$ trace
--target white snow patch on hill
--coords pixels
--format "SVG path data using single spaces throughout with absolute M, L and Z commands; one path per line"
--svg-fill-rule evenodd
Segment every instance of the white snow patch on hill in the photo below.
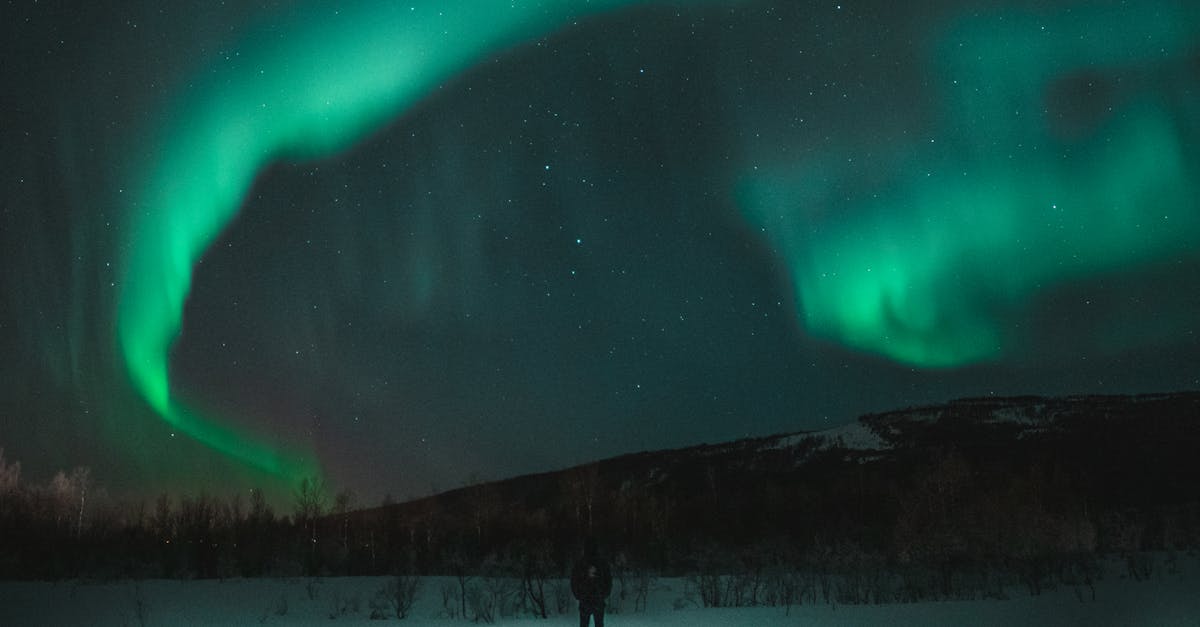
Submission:
M 836 447 L 864 451 L 877 451 L 889 448 L 888 444 L 862 422 L 856 421 L 841 426 L 819 431 L 795 434 L 781 437 L 768 447 L 780 449 L 796 447 L 802 444 L 807 440 L 815 440 L 819 442 L 816 450 L 826 450 Z
M 999 409 L 993 412 L 988 422 L 994 423 L 999 422 L 1033 426 L 1041 425 L 1044 421 L 1040 417 L 1044 409 L 1044 405 L 1036 405 L 1031 407 L 1011 407 Z

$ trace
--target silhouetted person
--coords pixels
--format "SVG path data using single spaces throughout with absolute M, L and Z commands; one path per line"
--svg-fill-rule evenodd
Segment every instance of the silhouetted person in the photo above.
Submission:
M 571 589 L 579 604 L 580 627 L 588 627 L 589 617 L 593 617 L 595 627 L 603 627 L 604 621 L 605 602 L 611 591 L 612 577 L 608 562 L 598 554 L 595 540 L 589 537 L 585 542 L 583 556 L 576 563 L 571 574 Z

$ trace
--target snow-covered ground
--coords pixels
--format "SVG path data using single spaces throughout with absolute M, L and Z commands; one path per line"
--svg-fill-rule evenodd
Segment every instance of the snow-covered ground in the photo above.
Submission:
M 691 627 L 796 625 L 813 626 L 887 625 L 891 627 L 949 625 L 1146 626 L 1200 626 L 1200 564 L 1194 558 L 1181 559 L 1174 573 L 1159 567 L 1150 581 L 1133 582 L 1111 574 L 1096 586 L 1095 602 L 1086 592 L 1081 599 L 1074 588 L 1060 588 L 1033 598 L 1016 589 L 1007 601 L 972 601 L 863 606 L 822 605 L 782 608 L 701 609 L 689 600 L 687 581 L 676 579 L 656 580 L 644 612 L 609 613 L 608 627 L 666 626 Z M 378 625 L 398 619 L 370 620 L 370 600 L 388 579 L 377 577 L 178 581 L 160 580 L 101 583 L 77 582 L 0 582 L 0 626 L 57 626 L 322 625 L 339 624 Z M 469 621 L 449 618 L 442 602 L 442 587 L 455 585 L 450 578 L 425 578 L 411 616 L 399 624 L 417 627 L 448 627 Z M 508 627 L 579 624 L 573 609 L 547 619 L 498 617 L 496 624 Z

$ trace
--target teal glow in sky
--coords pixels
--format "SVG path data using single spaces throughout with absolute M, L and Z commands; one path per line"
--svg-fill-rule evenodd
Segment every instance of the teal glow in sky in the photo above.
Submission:
M 237 211 L 259 170 L 276 159 L 313 159 L 346 148 L 489 51 L 547 31 L 580 12 L 577 1 L 559 0 L 551 2 L 420 3 L 366 2 L 352 8 L 316 8 L 246 37 L 241 48 L 225 53 L 197 73 L 197 82 L 177 101 L 178 109 L 167 112 L 158 142 L 146 152 L 142 182 L 130 212 L 129 236 L 117 317 L 119 342 L 131 380 L 151 407 L 170 424 L 209 446 L 268 472 L 296 479 L 312 470 L 316 461 L 309 455 L 284 451 L 195 414 L 172 395 L 168 364 L 171 346 L 178 334 L 195 264 Z M 588 11 L 622 2 L 588 2 Z
M 1193 249 L 1200 234 L 1200 155 L 1196 143 L 1195 67 L 1200 21 L 1194 4 L 1152 1 L 1136 11 L 1084 6 L 1070 13 L 1007 11 L 966 18 L 943 33 L 928 60 L 943 96 L 938 105 L 944 110 L 934 132 L 889 147 L 888 182 L 838 198 L 828 192 L 830 163 L 796 164 L 769 178 L 751 176 L 743 187 L 743 207 L 778 247 L 794 281 L 802 325 L 812 333 L 905 363 L 925 367 L 951 367 L 999 359 L 1023 339 L 1010 322 L 1037 294 L 1074 280 L 1150 265 Z M 823 226 L 805 218 L 816 204 L 831 205 L 838 218 Z
M 14 4 L 0 23 L 3 63 L 0 248 L 0 446 L 34 476 L 81 464 L 131 490 L 264 488 L 284 497 L 299 476 L 320 474 L 373 500 L 459 486 L 463 480 L 544 471 L 624 453 L 830 426 L 867 412 L 988 394 L 1139 393 L 1200 387 L 1200 75 L 1200 6 L 1183 0 L 854 2 L 575 0 L 444 2 L 169 3 Z

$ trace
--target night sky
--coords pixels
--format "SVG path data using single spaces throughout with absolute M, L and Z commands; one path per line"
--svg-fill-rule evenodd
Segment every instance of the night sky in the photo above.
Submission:
M 979 395 L 1118 393 L 1196 389 L 1200 379 L 1200 5 L 1187 0 L 1108 2 L 664 2 L 535 0 L 280 2 L 9 2 L 0 7 L 0 448 L 34 480 L 82 464 L 115 493 L 261 488 L 283 495 L 300 477 L 320 474 L 369 503 L 632 452 L 838 425 L 867 412 Z

